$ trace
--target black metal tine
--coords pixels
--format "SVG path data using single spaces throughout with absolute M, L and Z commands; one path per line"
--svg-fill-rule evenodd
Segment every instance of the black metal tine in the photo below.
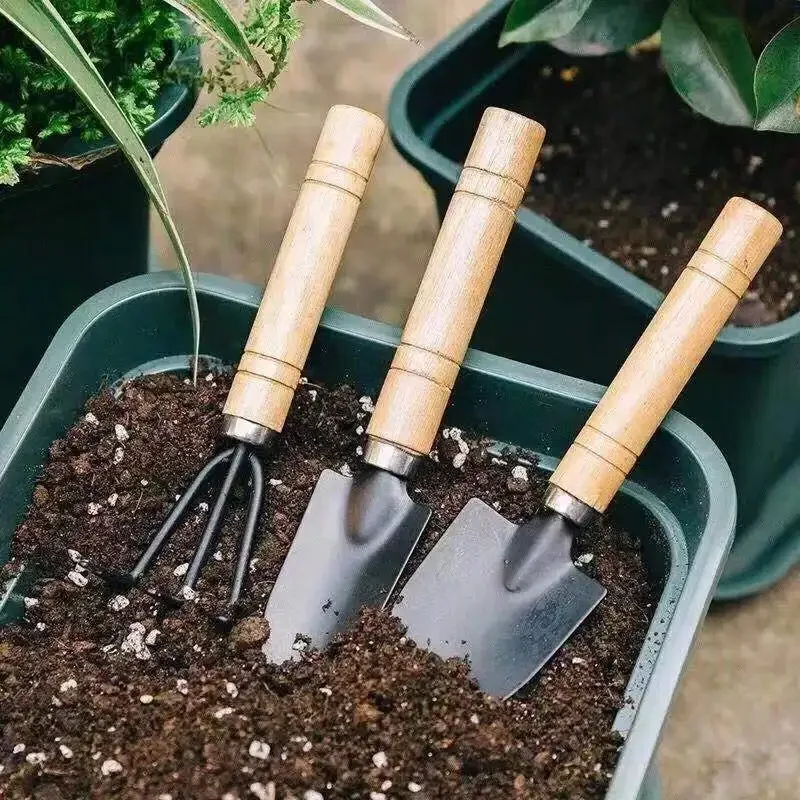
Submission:
M 190 485 L 173 507 L 171 512 L 138 560 L 132 570 L 126 573 L 106 575 L 113 581 L 130 587 L 137 583 L 163 548 L 173 530 L 177 525 L 196 495 L 210 475 L 215 469 L 230 458 L 234 452 L 236 448 L 228 448 L 218 454 L 203 467 Z
M 250 559 L 255 537 L 255 532 L 262 503 L 264 487 L 264 476 L 262 464 L 256 454 L 249 452 L 248 454 L 251 471 L 251 478 L 252 484 L 251 495 L 245 527 L 241 538 L 238 557 L 227 604 L 228 610 L 216 618 L 224 627 L 232 624 L 235 613 L 249 568 Z
M 234 449 L 229 468 L 201 539 L 195 551 L 179 594 L 184 599 L 191 599 L 200 573 L 216 540 L 230 493 L 247 451 L 247 444 L 239 443 Z

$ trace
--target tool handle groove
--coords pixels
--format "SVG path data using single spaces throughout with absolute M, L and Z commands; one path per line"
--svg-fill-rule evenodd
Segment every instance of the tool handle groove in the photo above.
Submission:
M 367 433 L 372 437 L 394 445 L 416 455 L 429 455 L 455 380 L 534 167 L 545 133 L 539 123 L 502 109 L 490 108 L 485 112 L 471 148 L 404 329 L 401 342 L 378 399 Z
M 385 126 L 379 118 L 363 110 L 347 106 L 334 106 L 328 114 L 288 225 L 224 408 L 224 414 L 247 420 L 277 432 L 282 430 L 331 286 L 339 265 L 384 134 Z
M 750 201 L 736 197 L 728 202 L 664 301 L 549 481 L 601 513 L 605 510 L 646 445 L 681 392 L 781 235 L 782 226 L 773 215 Z

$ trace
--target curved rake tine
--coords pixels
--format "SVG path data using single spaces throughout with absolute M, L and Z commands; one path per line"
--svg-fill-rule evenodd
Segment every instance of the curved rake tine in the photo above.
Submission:
M 107 577 L 115 582 L 127 587 L 135 585 L 150 566 L 151 562 L 156 558 L 196 495 L 210 475 L 216 468 L 231 457 L 236 448 L 228 448 L 220 453 L 208 462 L 198 474 L 177 503 L 131 571 L 124 573 L 107 573 Z
M 234 449 L 226 475 L 199 544 L 195 551 L 178 598 L 185 599 L 191 599 L 200 573 L 209 555 L 211 548 L 218 538 L 219 530 L 230 493 L 247 451 L 247 444 L 241 443 Z
M 262 503 L 264 484 L 263 468 L 259 459 L 253 452 L 248 453 L 251 471 L 252 488 L 246 523 L 241 540 L 239 554 L 232 582 L 226 611 L 217 617 L 217 621 L 224 627 L 228 627 L 232 625 L 245 580 L 248 572 L 251 555 L 255 537 L 255 532 Z

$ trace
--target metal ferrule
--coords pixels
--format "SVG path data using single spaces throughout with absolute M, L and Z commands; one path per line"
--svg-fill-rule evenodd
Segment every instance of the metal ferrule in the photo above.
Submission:
M 254 446 L 262 446 L 266 444 L 277 435 L 277 432 L 267 427 L 233 415 L 223 414 L 223 432 L 228 438 Z
M 366 463 L 402 478 L 407 478 L 411 476 L 421 460 L 421 457 L 383 440 L 368 437 L 363 458 Z
M 559 487 L 550 483 L 544 496 L 544 506 L 580 527 L 587 525 L 597 514 L 596 510 Z

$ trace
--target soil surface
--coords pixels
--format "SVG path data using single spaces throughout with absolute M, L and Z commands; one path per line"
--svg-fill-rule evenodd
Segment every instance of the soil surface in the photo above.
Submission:
M 0 795 L 12 798 L 268 798 L 306 800 L 337 798 L 603 798 L 621 743 L 611 727 L 658 598 L 648 583 L 635 539 L 603 521 L 576 540 L 574 555 L 609 591 L 604 601 L 519 700 L 504 702 L 484 696 L 470 681 L 464 663 L 443 661 L 407 642 L 398 623 L 386 614 L 366 611 L 356 629 L 323 652 L 307 653 L 300 662 L 279 669 L 266 664 L 260 649 L 269 631 L 260 613 L 320 471 L 326 467 L 355 471 L 371 402 L 348 389 L 301 385 L 285 432 L 267 463 L 270 479 L 241 619 L 226 637 L 206 617 L 224 601 L 247 500 L 244 488 L 231 507 L 223 537 L 200 582 L 198 599 L 174 610 L 143 589 L 120 596 L 85 567 L 129 566 L 203 461 L 221 445 L 218 423 L 230 377 L 209 374 L 196 389 L 170 376 L 139 378 L 115 394 L 105 389 L 87 403 L 85 415 L 51 451 L 1 577 L 13 576 L 25 561 L 37 561 L 41 578 L 29 592 L 24 619 L 0 630 Z M 545 481 L 535 469 L 509 453 L 498 459 L 480 443 L 449 429 L 411 488 L 434 511 L 423 548 L 429 547 L 470 497 L 478 495 L 516 521 L 538 511 Z M 209 510 L 199 504 L 165 550 L 145 588 L 171 594 L 180 583 L 174 571 L 188 561 Z
M 773 212 L 785 226 L 784 236 L 734 313 L 732 324 L 754 327 L 784 319 L 800 309 L 799 244 L 796 237 L 800 224 L 800 150 L 796 136 L 718 125 L 693 112 L 675 92 L 655 53 L 620 54 L 601 58 L 579 58 L 548 50 L 546 62 L 536 67 L 520 110 L 546 126 L 547 138 L 525 202 L 528 206 L 664 292 L 669 290 L 725 203 L 733 194 L 747 197 Z

